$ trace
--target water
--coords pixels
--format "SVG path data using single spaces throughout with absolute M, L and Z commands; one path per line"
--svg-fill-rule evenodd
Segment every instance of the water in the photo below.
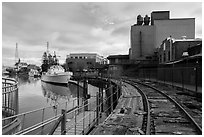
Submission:
M 26 77 L 11 76 L 14 78 L 18 81 L 19 93 L 19 113 L 30 111 L 41 108 L 46 107 L 52 106 L 58 104 L 58 105 L 64 102 L 73 100 L 77 98 L 77 85 L 73 83 L 69 83 L 68 86 L 63 86 L 55 85 L 48 83 L 42 82 L 40 78 Z M 90 85 L 88 87 L 89 91 L 88 91 L 91 96 L 95 96 L 95 94 L 98 90 L 98 88 Z M 82 98 L 83 89 L 81 88 L 79 88 L 79 97 Z
M 77 102 L 77 85 L 74 83 L 70 83 L 67 85 L 63 86 L 55 85 L 48 83 L 42 82 L 40 78 L 27 77 L 23 76 L 25 77 L 12 76 L 12 78 L 14 78 L 18 81 L 19 95 L 19 113 L 21 113 L 31 111 L 42 108 L 47 108 L 43 111 L 38 111 L 21 117 L 21 128 L 23 129 L 32 125 L 41 122 L 43 118 L 45 120 L 61 113 L 61 109 L 65 109 L 65 102 L 69 101 L 66 104 L 66 109 L 68 110 L 76 106 Z M 98 88 L 90 85 L 88 85 L 88 94 L 90 94 L 93 98 L 88 100 L 93 103 L 93 99 L 95 101 L 96 92 L 99 90 Z M 83 105 L 82 104 L 83 87 L 79 87 L 79 105 Z

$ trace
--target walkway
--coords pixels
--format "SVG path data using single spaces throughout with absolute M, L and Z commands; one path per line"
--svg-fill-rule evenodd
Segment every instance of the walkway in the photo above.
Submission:
M 76 118 L 74 117 L 71 119 L 67 119 L 66 122 L 66 135 L 79 135 L 84 133 L 85 134 L 87 133 L 91 126 L 93 126 L 95 121 L 94 120 L 96 117 L 96 112 L 94 111 L 85 111 L 83 114 L 83 112 L 77 115 Z M 61 126 L 59 126 L 55 131 L 53 135 L 61 135 Z
M 95 129 L 91 134 L 98 135 L 127 135 L 144 134 L 142 130 L 141 129 L 143 121 L 143 116 L 145 113 L 143 110 L 143 104 L 141 95 L 140 95 L 134 87 L 128 84 L 124 83 L 122 85 L 122 94 L 120 98 L 119 99 L 118 104 L 116 107 L 106 120 Z

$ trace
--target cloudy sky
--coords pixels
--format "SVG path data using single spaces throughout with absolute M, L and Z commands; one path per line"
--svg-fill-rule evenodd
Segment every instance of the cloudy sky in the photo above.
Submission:
M 49 2 L 41 3 L 4 3 L 2 5 L 2 57 L 3 65 L 14 65 L 16 41 L 18 44 L 18 53 L 20 58 L 27 63 L 34 63 L 40 65 L 43 52 L 46 51 L 46 42 L 48 41 L 50 45 L 49 49 L 53 54 L 54 50 L 60 57 L 61 63 L 65 62 L 66 55 L 73 53 L 88 52 L 97 53 L 106 57 L 109 55 L 118 54 L 128 54 L 128 50 L 130 47 L 130 27 L 136 22 L 136 18 L 138 14 L 145 16 L 146 14 L 150 16 L 152 11 L 161 10 L 166 10 L 170 11 L 170 18 L 196 18 L 196 37 L 202 37 L 202 3 L 192 3 L 188 2 L 184 3 L 160 3 L 156 2 L 152 3 L 148 2 L 144 3 L 138 2 L 130 3 L 87 3 L 89 2 L 83 3 L 47 3 Z

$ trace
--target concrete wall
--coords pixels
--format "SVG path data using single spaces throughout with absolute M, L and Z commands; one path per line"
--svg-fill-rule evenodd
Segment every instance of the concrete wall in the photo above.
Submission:
M 169 13 L 170 15 L 169 11 L 155 11 L 151 13 L 151 25 L 154 25 L 154 20 L 161 20 L 165 19 L 165 20 L 169 19 L 169 15 L 170 17 Z
M 134 25 L 136 26 L 131 26 L 131 48 L 130 59 L 137 59 L 141 57 L 140 52 L 140 30 L 141 32 L 141 36 L 142 36 L 141 40 L 142 40 L 141 44 L 142 50 L 142 55 L 143 57 L 151 55 L 154 53 L 155 47 L 154 42 L 155 44 L 155 36 L 154 34 L 155 30 L 155 26 L 142 26 Z
M 194 39 L 195 37 L 195 19 L 193 18 L 189 18 L 187 19 L 179 19 L 161 20 L 154 20 L 155 30 L 156 30 L 155 34 L 156 34 L 155 46 L 158 47 L 160 46 L 163 40 L 171 35 L 172 37 L 176 39 L 180 39 L 182 36 L 186 36 L 187 39 Z

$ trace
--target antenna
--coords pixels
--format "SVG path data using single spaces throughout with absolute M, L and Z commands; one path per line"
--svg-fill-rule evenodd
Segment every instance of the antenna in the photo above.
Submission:
M 19 59 L 18 52 L 18 43 L 16 43 L 15 58 L 15 63 L 17 63 Z
M 47 56 L 49 53 L 49 42 L 47 42 Z

